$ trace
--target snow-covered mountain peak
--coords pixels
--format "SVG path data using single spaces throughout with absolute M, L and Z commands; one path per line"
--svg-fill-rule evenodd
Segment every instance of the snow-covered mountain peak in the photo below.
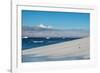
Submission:
M 44 28 L 53 28 L 51 26 L 43 24 L 39 24 L 41 25 L 37 25 L 37 27 Z

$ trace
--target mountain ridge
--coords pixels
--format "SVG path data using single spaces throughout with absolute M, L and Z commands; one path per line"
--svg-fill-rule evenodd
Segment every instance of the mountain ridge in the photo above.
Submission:
M 22 29 L 22 37 L 82 37 L 89 36 L 89 31 L 81 29 L 55 29 L 47 26 L 47 27 L 43 25 L 41 26 L 37 26 L 29 27 L 31 26 L 26 27 L 28 26 L 23 26 Z

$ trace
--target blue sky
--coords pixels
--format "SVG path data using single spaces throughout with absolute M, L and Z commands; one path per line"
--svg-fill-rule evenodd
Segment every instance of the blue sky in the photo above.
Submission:
M 54 27 L 52 28 L 63 29 L 84 29 L 89 30 L 90 24 L 90 14 L 88 13 L 82 13 L 68 12 L 56 12 L 44 11 L 40 11 L 26 10 L 22 10 L 22 25 L 25 26 L 35 26 L 40 24 L 44 24 Z

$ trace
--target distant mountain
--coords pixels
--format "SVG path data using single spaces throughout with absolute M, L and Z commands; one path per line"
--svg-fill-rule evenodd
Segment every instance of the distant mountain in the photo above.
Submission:
M 51 28 L 52 28 L 52 27 L 48 25 L 41 24 L 39 25 L 35 26 L 41 28 L 47 28 L 45 29 L 49 28 L 47 29 Z
M 84 37 L 89 36 L 89 31 L 84 30 L 80 29 L 69 29 L 63 30 L 65 29 L 61 30 L 63 29 L 54 29 L 53 27 L 46 25 L 41 24 L 36 26 L 31 27 L 27 26 L 29 27 L 25 26 L 23 26 L 22 29 L 22 37 Z
M 41 31 L 45 30 L 43 31 L 48 30 L 54 30 L 51 26 L 40 24 L 41 25 L 33 26 L 34 27 L 27 26 L 23 26 L 22 29 L 24 31 Z

